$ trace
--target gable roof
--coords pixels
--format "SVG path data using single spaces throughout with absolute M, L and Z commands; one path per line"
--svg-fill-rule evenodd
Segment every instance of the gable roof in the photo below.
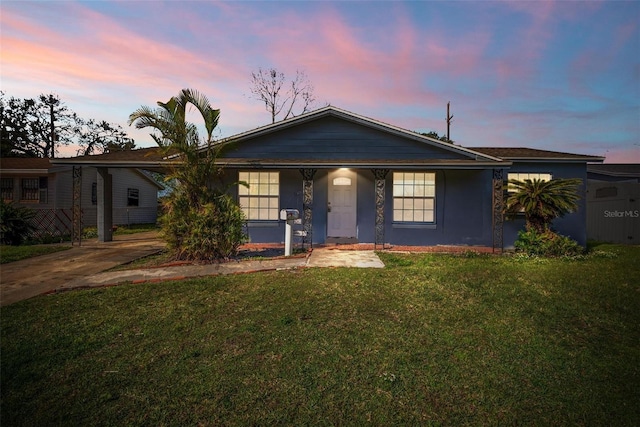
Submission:
M 407 139 L 419 142 L 436 148 L 455 153 L 471 160 L 482 162 L 503 162 L 503 160 L 492 155 L 475 151 L 471 149 L 445 142 L 393 125 L 332 106 L 327 106 L 308 113 L 234 135 L 221 140 L 218 144 L 223 145 L 233 143 L 240 144 L 247 140 L 265 136 L 326 117 L 334 117 L 372 129 L 384 132 Z
M 542 161 L 553 162 L 557 161 L 568 162 L 604 162 L 604 157 L 568 153 L 519 147 L 473 147 L 473 150 L 507 160 L 518 161 Z

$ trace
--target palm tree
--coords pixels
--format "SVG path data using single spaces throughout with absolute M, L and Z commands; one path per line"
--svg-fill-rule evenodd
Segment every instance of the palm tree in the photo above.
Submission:
M 547 232 L 552 221 L 556 218 L 561 217 L 568 213 L 576 211 L 578 207 L 577 203 L 579 199 L 578 188 L 582 183 L 582 179 L 553 179 L 548 181 L 537 179 L 527 179 L 522 181 L 512 179 L 508 181 L 510 190 L 514 191 L 508 195 L 505 212 L 512 217 L 520 213 L 524 213 L 527 231 L 535 231 L 539 233 Z
M 207 97 L 192 89 L 183 89 L 178 96 L 174 96 L 166 103 L 158 102 L 158 108 L 154 109 L 144 106 L 133 112 L 129 117 L 129 125 L 135 124 L 136 128 L 140 129 L 149 127 L 160 132 L 160 135 L 150 134 L 166 156 L 172 154 L 178 161 L 178 167 L 173 168 L 170 176 L 186 187 L 187 192 L 193 195 L 198 194 L 202 187 L 202 183 L 209 183 L 215 171 L 215 157 L 214 142 L 212 134 L 218 123 L 220 110 L 212 108 Z M 186 111 L 189 104 L 197 109 L 204 121 L 206 132 L 206 136 L 202 145 L 199 137 L 197 126 L 186 121 Z
M 244 216 L 236 201 L 227 194 L 228 187 L 221 185 L 222 170 L 216 163 L 217 146 L 213 138 L 213 132 L 218 123 L 220 110 L 212 108 L 207 98 L 196 90 L 184 89 L 166 103 L 158 102 L 158 108 L 142 107 L 132 113 L 129 118 L 129 125 L 135 124 L 138 129 L 149 127 L 160 133 L 150 135 L 166 155 L 172 160 L 167 180 L 176 184 L 165 205 L 165 214 L 161 219 L 164 235 L 170 247 L 176 251 L 176 259 L 213 259 L 226 258 L 235 252 L 244 239 Z M 200 113 L 205 125 L 206 135 L 201 142 L 196 124 L 185 121 L 188 105 L 192 106 Z

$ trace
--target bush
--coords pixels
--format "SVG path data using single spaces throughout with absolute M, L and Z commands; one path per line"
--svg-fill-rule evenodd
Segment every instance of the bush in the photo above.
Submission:
M 27 237 L 36 229 L 30 222 L 36 213 L 33 210 L 22 207 L 17 207 L 12 204 L 8 204 L 0 199 L 0 243 L 16 246 L 22 244 Z
M 177 259 L 190 260 L 209 260 L 226 259 L 237 253 L 238 247 L 247 240 L 244 230 L 245 220 L 244 213 L 232 197 L 226 194 L 222 194 L 212 198 L 212 200 L 197 207 L 191 204 L 188 196 L 183 191 L 176 191 L 167 202 L 165 214 L 161 217 L 162 231 L 170 249 L 175 251 Z
M 567 256 L 574 256 L 582 254 L 585 249 L 575 241 L 568 237 L 560 235 L 550 231 L 543 233 L 539 233 L 533 230 L 529 231 L 520 231 L 517 239 L 515 243 L 515 247 L 517 251 L 523 252 L 529 255 L 554 257 Z

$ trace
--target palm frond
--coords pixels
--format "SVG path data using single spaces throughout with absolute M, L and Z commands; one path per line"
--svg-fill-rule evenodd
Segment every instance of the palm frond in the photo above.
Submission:
M 579 179 L 553 179 L 548 181 L 537 179 L 527 179 L 522 181 L 511 179 L 508 183 L 508 188 L 513 191 L 507 196 L 505 212 L 512 217 L 519 213 L 524 213 L 528 228 L 546 229 L 553 219 L 561 217 L 568 213 L 576 211 L 578 207 L 577 203 L 580 198 L 578 189 L 583 181 Z

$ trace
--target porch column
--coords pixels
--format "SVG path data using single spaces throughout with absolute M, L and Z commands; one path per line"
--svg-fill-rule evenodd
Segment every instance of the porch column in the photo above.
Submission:
M 81 245 L 82 229 L 82 212 L 81 208 L 82 182 L 82 166 L 73 166 L 72 169 L 72 239 L 72 245 L 76 244 Z
M 503 249 L 503 221 L 504 199 L 504 169 L 493 169 L 492 192 L 492 248 L 494 253 L 497 251 L 502 253 Z
M 112 233 L 113 224 L 112 221 L 112 214 L 113 210 L 112 203 L 112 176 L 108 172 L 108 168 L 104 167 L 99 167 L 97 170 L 97 217 L 98 239 L 99 242 L 107 242 L 113 240 Z
M 372 169 L 372 172 L 375 178 L 375 207 L 376 211 L 375 220 L 375 247 L 381 244 L 384 248 L 385 238 L 385 196 L 386 176 L 390 170 L 386 169 Z
M 303 239 L 303 247 L 307 244 L 312 245 L 312 235 L 313 231 L 312 218 L 313 192 L 313 177 L 317 170 L 318 169 L 299 169 L 303 177 L 303 228 L 304 232 L 302 237 Z

